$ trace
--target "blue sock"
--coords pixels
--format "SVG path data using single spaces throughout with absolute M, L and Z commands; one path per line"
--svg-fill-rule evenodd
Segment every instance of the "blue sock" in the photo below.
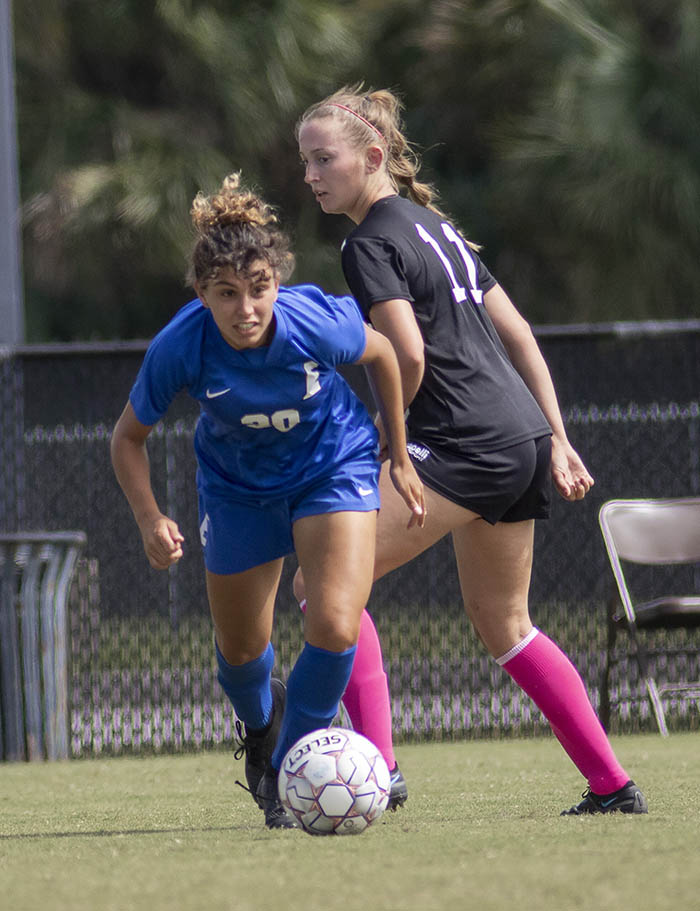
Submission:
M 288 679 L 286 709 L 277 744 L 272 757 L 272 767 L 279 769 L 286 753 L 300 737 L 317 729 L 328 727 L 337 713 L 340 700 L 348 682 L 354 661 L 356 645 L 340 653 L 328 651 L 306 643 Z
M 216 656 L 218 667 L 218 680 L 233 706 L 237 716 L 246 726 L 246 730 L 258 730 L 264 728 L 270 721 L 272 705 L 272 696 L 270 686 L 270 680 L 275 658 L 273 646 L 269 643 L 266 650 L 257 658 L 242 665 L 234 666 L 227 663 L 215 641 Z

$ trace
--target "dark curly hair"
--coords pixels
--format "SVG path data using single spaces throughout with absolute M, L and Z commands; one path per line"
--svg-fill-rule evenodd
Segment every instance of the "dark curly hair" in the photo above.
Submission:
M 236 273 L 247 274 L 254 261 L 264 260 L 268 263 L 279 280 L 286 281 L 295 267 L 288 236 L 278 227 L 278 220 L 272 208 L 252 191 L 240 187 L 240 173 L 233 173 L 225 178 L 219 190 L 210 196 L 198 193 L 192 204 L 191 215 L 196 237 L 187 279 L 190 284 L 207 285 L 224 268 L 231 267 Z

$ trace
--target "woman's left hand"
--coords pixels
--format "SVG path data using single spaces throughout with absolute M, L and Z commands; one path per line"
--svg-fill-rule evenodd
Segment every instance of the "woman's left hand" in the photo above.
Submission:
M 411 511 L 411 516 L 407 525 L 408 530 L 415 526 L 424 527 L 426 516 L 425 498 L 423 485 L 418 476 L 409 458 L 407 457 L 400 461 L 392 460 L 389 471 L 394 486 Z
M 554 485 L 561 496 L 568 501 L 582 500 L 595 482 L 578 454 L 568 441 L 561 441 L 554 437 L 552 437 L 552 448 L 551 473 Z

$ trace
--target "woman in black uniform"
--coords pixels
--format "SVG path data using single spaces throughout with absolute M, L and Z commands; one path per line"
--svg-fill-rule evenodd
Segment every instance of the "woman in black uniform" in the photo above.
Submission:
M 397 533 L 405 524 L 400 502 L 383 470 L 377 537 L 375 579 L 402 565 L 451 532 L 466 612 L 489 652 L 541 709 L 562 745 L 589 783 L 581 802 L 566 812 L 574 815 L 604 812 L 647 813 L 646 799 L 619 763 L 591 704 L 579 674 L 558 646 L 532 625 L 527 605 L 533 553 L 534 520 L 548 516 L 550 479 L 565 500 L 582 500 L 594 482 L 567 438 L 549 371 L 529 326 L 478 257 L 475 249 L 434 204 L 432 188 L 415 180 L 419 165 L 402 132 L 399 100 L 389 91 L 361 92 L 353 88 L 340 90 L 307 110 L 296 128 L 306 179 L 324 213 L 345 214 L 356 224 L 342 246 L 342 266 L 349 286 L 366 318 L 393 342 L 401 368 L 411 458 L 426 488 L 426 523 L 409 534 Z

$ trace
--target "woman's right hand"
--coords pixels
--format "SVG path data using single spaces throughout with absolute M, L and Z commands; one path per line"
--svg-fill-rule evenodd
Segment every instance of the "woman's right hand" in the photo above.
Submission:
M 411 516 L 407 525 L 408 530 L 415 526 L 424 527 L 426 516 L 425 498 L 423 485 L 407 453 L 404 459 L 392 459 L 389 471 L 392 482 L 397 491 L 402 497 L 411 511 Z
M 378 412 L 374 419 L 374 423 L 379 435 L 378 444 L 378 458 L 380 462 L 386 461 L 389 457 L 389 451 L 387 435 L 384 426 L 381 416 Z
M 163 570 L 176 563 L 183 555 L 183 547 L 184 537 L 179 530 L 177 523 L 162 514 L 155 517 L 149 517 L 140 521 L 139 526 L 141 533 L 145 552 L 151 566 L 155 569 Z

